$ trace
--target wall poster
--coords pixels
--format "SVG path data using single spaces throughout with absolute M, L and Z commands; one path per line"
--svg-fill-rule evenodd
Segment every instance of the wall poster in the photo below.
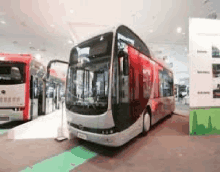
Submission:
M 220 134 L 220 70 L 220 20 L 211 19 L 189 18 L 189 42 L 190 76 L 190 122 L 189 127 L 190 131 L 190 135 L 199 135 Z

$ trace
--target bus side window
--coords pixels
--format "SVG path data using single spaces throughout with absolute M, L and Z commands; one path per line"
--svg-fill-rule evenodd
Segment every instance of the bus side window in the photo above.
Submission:
M 41 80 L 38 85 L 38 91 L 39 95 L 38 93 L 39 97 L 42 97 L 43 93 L 43 82 Z
M 144 98 L 147 99 L 150 97 L 150 76 L 148 72 L 146 67 L 144 65 L 143 68 L 143 88 Z
M 165 79 L 163 74 L 161 70 L 159 70 L 159 87 L 160 85 L 159 93 L 160 97 L 166 97 L 166 93 L 164 89 L 164 79 Z
M 34 78 L 34 88 L 33 86 L 34 90 L 34 98 L 38 98 L 39 91 L 37 90 L 39 89 L 38 86 L 38 78 Z
M 114 67 L 113 68 L 113 76 L 112 80 L 113 78 L 112 82 L 113 86 L 112 87 L 112 100 L 113 102 L 111 103 L 115 104 L 119 103 L 118 97 L 117 93 L 118 95 L 119 83 L 118 85 L 119 80 L 118 75 L 118 59 L 117 55 L 115 55 L 113 63 Z
M 173 86 L 173 76 L 171 72 L 169 76 L 168 74 L 168 84 L 170 92 L 169 90 L 170 97 L 171 95 L 172 97 L 174 93 Z
M 154 91 L 154 98 L 159 98 L 159 86 L 160 88 L 159 81 L 159 72 L 158 65 L 155 65 L 156 69 L 154 72 L 155 81 L 153 82 L 155 82 Z
M 55 87 L 54 89 L 54 84 L 52 83 L 48 83 L 47 86 L 47 98 L 54 98 L 54 91 Z
M 172 74 L 169 75 L 168 71 L 164 69 L 164 70 L 159 72 L 160 80 L 160 96 L 162 97 L 166 97 L 173 96 L 173 79 Z
M 33 99 L 33 84 L 34 86 L 33 81 L 33 76 L 31 76 L 30 79 L 30 90 L 29 88 L 30 94 L 30 99 Z

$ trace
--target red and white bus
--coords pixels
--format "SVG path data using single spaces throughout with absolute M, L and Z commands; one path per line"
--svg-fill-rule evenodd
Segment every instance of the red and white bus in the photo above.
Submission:
M 49 113 L 53 111 L 57 108 L 60 101 L 56 101 L 56 99 L 59 99 L 59 88 L 61 88 L 65 81 L 58 77 L 55 71 L 51 69 L 52 76 L 49 83 L 47 83 L 41 79 L 46 73 L 46 67 L 29 54 L 2 54 L 1 52 L 0 57 L 0 121 L 24 121 L 31 120 L 38 117 L 39 115 L 43 115 Z
M 166 116 L 172 114 L 175 108 L 174 88 L 172 71 L 164 64 L 155 59 L 149 49 L 137 35 L 124 25 L 120 25 L 84 41 L 75 46 L 71 51 L 67 76 L 66 99 L 66 112 L 68 125 L 70 134 L 89 141 L 105 145 L 114 146 L 119 146 L 124 144 L 139 134 L 148 132 L 150 127 Z

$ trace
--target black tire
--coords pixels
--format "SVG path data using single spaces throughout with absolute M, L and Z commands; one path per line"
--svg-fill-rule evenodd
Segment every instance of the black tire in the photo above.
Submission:
M 147 135 L 151 128 L 151 117 L 149 113 L 150 112 L 146 112 L 143 117 L 143 126 L 142 135 L 145 136 Z

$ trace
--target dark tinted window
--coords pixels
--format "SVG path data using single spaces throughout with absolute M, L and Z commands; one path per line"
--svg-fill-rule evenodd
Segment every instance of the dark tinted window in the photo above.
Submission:
M 54 96 L 55 90 L 55 84 L 50 82 L 49 81 L 46 85 L 46 97 L 49 98 L 54 98 L 55 94 Z
M 148 48 L 147 47 L 138 36 L 134 34 L 131 30 L 124 26 L 120 26 L 117 31 L 117 37 L 118 41 L 120 39 L 123 41 L 127 42 L 127 43 L 132 45 L 143 53 L 148 56 L 150 56 L 150 53 Z M 118 46 L 120 47 L 119 44 Z
M 70 65 L 84 61 L 84 62 L 93 61 L 99 59 L 105 56 L 107 55 L 105 54 L 111 54 L 112 42 L 113 33 L 111 31 L 110 33 L 106 33 L 93 38 L 87 41 L 80 44 L 72 49 L 70 56 Z M 98 58 L 99 56 L 100 58 Z
M 18 84 L 24 83 L 25 81 L 25 64 L 23 63 L 13 62 L 1 62 L 0 65 L 0 85 Z
M 113 34 L 114 33 L 110 32 L 95 37 L 84 42 L 74 47 L 71 52 L 70 57 L 70 63 L 68 71 L 67 79 L 66 102 L 66 108 L 69 110 L 82 115 L 100 115 L 107 111 L 108 105 L 109 76 L 109 72 L 111 55 Z
M 159 71 L 160 87 L 160 97 L 166 97 L 173 96 L 173 78 L 172 73 L 165 69 L 163 71 Z

